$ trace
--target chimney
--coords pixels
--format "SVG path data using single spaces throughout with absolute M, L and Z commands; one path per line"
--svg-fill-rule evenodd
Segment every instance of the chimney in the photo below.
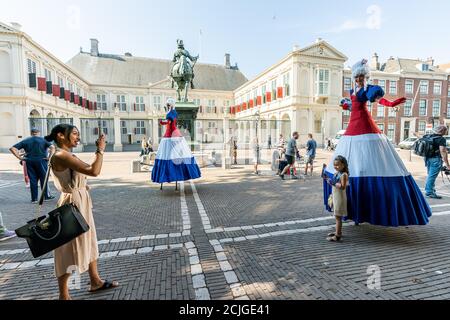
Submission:
M 14 28 L 19 31 L 21 31 L 22 25 L 16 22 L 11 22 L 10 25 Z
M 225 55 L 225 66 L 228 70 L 229 69 L 231 68 L 230 55 L 231 54 L 227 53 Z
M 431 57 L 427 58 L 427 61 L 426 61 L 429 65 L 434 66 L 434 59 Z
M 132 54 L 130 52 L 126 52 L 125 55 L 127 57 L 132 57 Z
M 377 53 L 373 53 L 375 54 L 372 57 L 370 67 L 373 70 L 380 70 L 380 65 Z
M 316 43 L 320 43 L 323 39 L 319 37 L 319 38 L 316 39 Z
M 99 56 L 99 51 L 98 47 L 99 41 L 96 39 L 90 39 L 91 43 L 91 55 L 97 57 Z

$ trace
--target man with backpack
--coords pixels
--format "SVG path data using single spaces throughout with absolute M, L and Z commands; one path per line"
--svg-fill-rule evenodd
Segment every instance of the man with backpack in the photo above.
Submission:
M 446 168 L 450 168 L 450 165 L 448 159 L 448 154 L 446 142 L 444 136 L 448 134 L 448 127 L 441 125 L 434 129 L 434 134 L 424 136 L 416 142 L 414 148 L 415 154 L 425 157 L 425 164 L 427 168 L 427 178 L 425 187 L 426 197 L 434 199 L 442 199 L 442 197 L 436 194 L 435 185 L 436 178 L 443 169 L 443 161 L 445 164 Z

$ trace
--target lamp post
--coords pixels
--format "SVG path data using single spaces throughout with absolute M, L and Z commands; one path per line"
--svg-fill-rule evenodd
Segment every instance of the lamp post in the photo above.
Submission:
M 253 116 L 255 123 L 256 144 L 256 149 L 257 163 L 259 163 L 260 151 L 259 144 L 258 131 L 259 123 L 261 116 L 259 111 L 256 111 L 256 112 Z

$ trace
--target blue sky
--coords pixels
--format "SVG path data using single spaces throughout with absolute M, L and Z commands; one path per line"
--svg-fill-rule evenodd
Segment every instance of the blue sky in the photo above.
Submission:
M 176 38 L 182 38 L 191 54 L 201 54 L 200 61 L 210 63 L 222 63 L 226 52 L 231 54 L 233 64 L 237 62 L 241 70 L 250 79 L 278 61 L 291 51 L 294 45 L 305 47 L 321 37 L 349 57 L 348 65 L 363 57 L 369 58 L 376 51 L 383 61 L 390 57 L 421 58 L 434 57 L 437 63 L 450 63 L 450 33 L 448 27 L 450 1 L 446 0 L 344 1 L 259 0 L 127 0 L 74 0 L 68 1 L 46 0 L 1 0 L 0 21 L 8 23 L 13 21 L 22 24 L 23 30 L 39 43 L 62 60 L 66 61 L 76 54 L 81 46 L 87 52 L 90 47 L 90 38 L 97 38 L 100 42 L 100 52 L 122 54 L 129 51 L 136 56 L 170 59 L 176 47 Z

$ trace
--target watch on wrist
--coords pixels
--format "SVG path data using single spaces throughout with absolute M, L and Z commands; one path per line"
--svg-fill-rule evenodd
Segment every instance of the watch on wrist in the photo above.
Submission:
M 104 155 L 102 154 L 104 154 L 104 150 L 102 150 L 98 148 L 95 153 L 98 154 Z

